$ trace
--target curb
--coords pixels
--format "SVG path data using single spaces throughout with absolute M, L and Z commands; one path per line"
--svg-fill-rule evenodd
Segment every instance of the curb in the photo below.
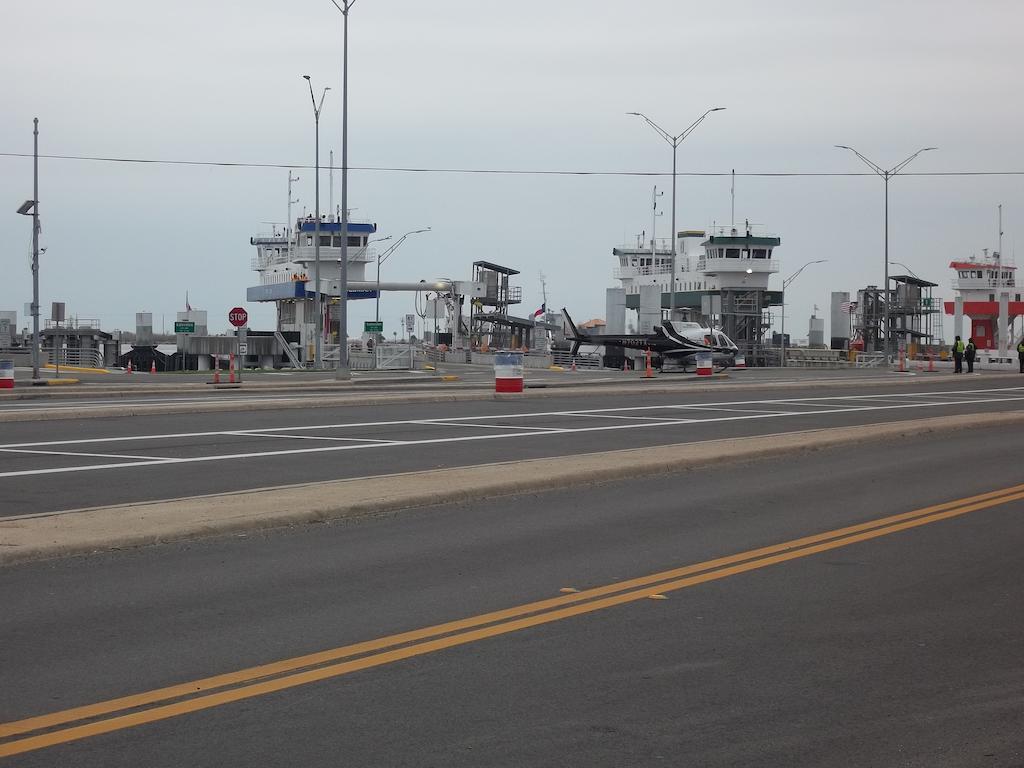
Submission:
M 563 489 L 574 483 L 603 483 L 678 472 L 725 463 L 795 455 L 837 447 L 954 431 L 969 426 L 1009 426 L 1024 423 L 1024 411 L 976 414 L 715 440 L 551 458 L 535 459 L 293 485 L 159 501 L 90 508 L 4 519 L 0 518 L 0 566 L 31 561 L 292 525 L 377 515 L 411 508 L 483 500 L 494 497 Z

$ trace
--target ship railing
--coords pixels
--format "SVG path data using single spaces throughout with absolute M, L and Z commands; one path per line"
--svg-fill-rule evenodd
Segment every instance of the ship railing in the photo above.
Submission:
M 734 272 L 744 272 L 748 269 L 755 273 L 774 273 L 779 271 L 780 267 L 778 261 L 774 259 L 713 257 L 704 257 L 697 260 L 697 271 Z
M 645 265 L 639 266 L 618 267 L 614 269 L 613 276 L 618 279 L 642 276 L 659 275 L 663 274 L 667 275 L 671 273 L 671 265 Z
M 44 320 L 44 328 L 47 329 L 76 329 L 80 328 L 85 329 L 101 329 L 100 320 L 95 318 L 80 318 L 76 316 L 59 321 L 49 320 L 51 319 Z
M 706 234 L 709 236 L 724 237 L 778 237 L 777 233 L 766 232 L 759 229 L 756 225 L 748 227 L 742 223 L 728 225 L 717 225 L 708 229 Z
M 958 278 L 951 281 L 953 289 L 958 290 L 985 289 L 1016 289 L 1014 278 L 1005 279 L 1001 278 L 966 278 L 960 279 Z

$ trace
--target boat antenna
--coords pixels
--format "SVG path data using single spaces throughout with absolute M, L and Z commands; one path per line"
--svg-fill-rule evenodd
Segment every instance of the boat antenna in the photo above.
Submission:
M 998 243 L 999 253 L 1002 254 L 1003 249 L 1002 242 L 1003 234 L 1002 217 L 1002 206 L 1001 202 L 998 206 Z
M 735 169 L 732 169 L 731 174 L 731 222 L 735 223 Z

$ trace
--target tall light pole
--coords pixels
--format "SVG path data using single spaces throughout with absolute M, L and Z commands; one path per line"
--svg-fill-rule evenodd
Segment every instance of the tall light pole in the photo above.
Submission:
M 677 159 L 677 148 L 711 112 L 722 111 L 726 109 L 722 107 L 709 109 L 681 133 L 672 135 L 641 112 L 630 112 L 626 114 L 640 117 L 665 140 L 672 146 L 673 156 L 672 182 L 671 247 L 670 307 L 670 320 L 675 308 L 676 267 L 677 249 L 676 215 Z
M 376 288 L 376 301 L 375 320 L 380 321 L 380 295 L 380 268 L 382 263 L 410 236 L 414 234 L 422 233 L 431 231 L 430 227 L 411 231 L 404 234 L 391 246 L 382 253 L 377 259 Z
M 320 179 L 319 156 L 319 121 L 324 99 L 330 87 L 324 87 L 318 104 L 315 96 L 309 75 L 303 75 L 309 88 L 313 108 L 315 127 L 315 198 L 314 253 L 315 257 L 314 274 L 314 301 L 316 316 L 315 324 L 316 334 L 314 353 L 314 368 L 319 369 L 322 363 L 323 310 L 321 298 L 320 281 L 320 232 L 321 218 L 319 206 L 319 189 Z
M 31 310 L 33 321 L 32 364 L 33 368 L 32 383 L 41 383 L 40 374 L 40 340 L 39 317 L 39 201 L 38 186 L 38 118 L 33 119 L 33 140 L 34 144 L 33 159 L 33 199 L 25 202 L 17 209 L 17 213 L 23 215 L 31 215 L 33 220 L 32 249 L 32 262 L 31 269 L 32 273 L 33 295 Z
M 348 221 L 347 188 L 348 173 L 347 144 L 348 113 L 347 106 L 347 79 L 348 15 L 356 0 L 331 0 L 332 4 L 342 13 L 343 18 L 342 137 L 341 208 L 341 247 L 339 285 L 339 359 L 335 377 L 339 380 L 347 380 L 351 379 L 347 341 L 348 326 L 347 309 L 348 277 Z
M 801 273 L 807 266 L 820 263 L 825 263 L 827 259 L 809 261 L 803 265 L 794 273 L 783 281 L 781 316 L 781 332 L 780 336 L 781 356 L 780 363 L 781 367 L 785 367 L 786 363 L 786 358 L 785 354 L 786 348 L 785 321 L 785 290 Z
M 890 340 L 889 263 L 888 189 L 889 180 L 898 174 L 921 153 L 938 149 L 934 147 L 927 147 L 920 149 L 890 169 L 886 170 L 867 158 L 857 150 L 847 145 L 835 145 L 836 147 L 850 151 L 863 161 L 868 167 L 884 180 L 884 272 L 883 295 L 885 301 L 883 311 L 884 351 L 887 365 L 891 347 Z

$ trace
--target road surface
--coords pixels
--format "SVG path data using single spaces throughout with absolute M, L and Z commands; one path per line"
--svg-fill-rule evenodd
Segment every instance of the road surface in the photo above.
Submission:
M 0 655 L 0 766 L 522 766 L 775 765 L 798 766 L 1020 766 L 1024 760 L 1024 619 L 1020 553 L 1024 535 L 1024 496 L 1017 430 L 998 429 L 826 450 L 794 460 L 763 460 L 665 476 L 403 512 L 390 516 L 1 568 Z M 866 410 L 811 417 L 818 423 L 878 415 Z M 105 484 L 125 475 L 115 470 L 84 475 Z M 219 463 L 217 472 L 253 465 L 249 459 Z M 977 408 L 943 403 L 911 413 Z M 777 430 L 806 416 L 767 418 Z M 53 487 L 77 475 L 36 476 Z M 623 432 L 655 440 L 655 428 Z M 714 430 L 700 418 L 685 430 Z M 484 443 L 510 447 L 529 438 Z

